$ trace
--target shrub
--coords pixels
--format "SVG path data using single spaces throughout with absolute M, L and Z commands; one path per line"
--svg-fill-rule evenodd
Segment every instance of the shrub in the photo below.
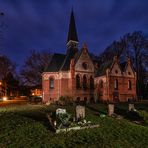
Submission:
M 145 124 L 148 125 L 148 113 L 146 111 L 142 110 L 141 110 L 137 112 L 140 114 L 139 115 L 143 117 L 144 119 Z
M 74 103 L 74 101 L 72 97 L 70 96 L 61 96 L 59 99 L 59 104 L 62 105 L 73 105 Z
M 39 103 L 37 102 L 42 102 L 42 98 L 38 96 L 31 96 L 29 99 L 30 102 Z

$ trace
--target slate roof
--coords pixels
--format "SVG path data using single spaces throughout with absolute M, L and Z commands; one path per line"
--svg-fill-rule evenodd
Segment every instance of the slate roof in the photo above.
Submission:
M 75 64 L 77 62 L 82 52 L 82 49 L 76 53 L 74 57 Z
M 45 70 L 47 72 L 58 72 L 60 69 L 63 63 L 66 56 L 67 55 L 61 54 L 56 53 L 54 54 L 53 54 L 52 58 L 48 66 Z
M 66 55 L 64 54 L 59 54 L 57 53 L 53 54 L 53 55 L 50 62 L 48 66 L 45 70 L 45 72 L 55 72 L 62 71 L 66 71 L 70 70 L 70 63 L 71 59 L 72 59 L 74 58 L 75 60 L 75 55 L 79 54 L 78 49 L 76 48 L 70 48 L 69 50 L 68 48 Z
M 65 71 L 66 71 L 70 69 L 70 63 L 71 59 L 75 57 L 75 53 L 76 55 L 78 53 L 78 49 L 76 48 L 69 48 L 67 51 L 67 53 L 63 63 L 60 69 L 60 70 Z
M 109 60 L 111 61 L 108 61 L 100 65 L 96 74 L 95 73 L 96 77 L 99 76 L 105 75 L 107 67 L 108 68 L 110 68 L 113 63 L 113 60 Z
M 106 74 L 106 70 L 107 68 L 111 68 L 112 65 L 114 61 L 113 59 L 111 60 L 110 60 L 104 63 L 99 66 L 98 70 L 95 75 L 97 77 L 98 76 L 102 76 Z M 121 71 L 125 71 L 125 70 L 127 63 L 128 62 L 123 61 L 125 62 L 120 62 L 119 65 L 121 69 Z M 132 65 L 133 70 L 135 71 L 134 67 Z

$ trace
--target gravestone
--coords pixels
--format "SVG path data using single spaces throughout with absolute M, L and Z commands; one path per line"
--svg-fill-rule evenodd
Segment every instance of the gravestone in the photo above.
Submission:
M 114 114 L 114 104 L 108 104 L 108 115 L 111 116 Z
M 57 109 L 56 110 L 56 115 L 62 114 L 66 114 L 66 109 L 63 109 L 59 108 Z
M 130 103 L 128 106 L 128 110 L 130 111 L 134 111 L 135 108 L 133 103 Z
M 76 120 L 78 121 L 84 118 L 85 118 L 85 107 L 83 106 L 78 105 L 77 107 L 76 105 Z

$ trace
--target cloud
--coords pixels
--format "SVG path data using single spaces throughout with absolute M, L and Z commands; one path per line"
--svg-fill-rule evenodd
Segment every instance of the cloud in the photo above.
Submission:
M 5 12 L 5 22 L 7 27 L 4 31 L 4 35 L 5 39 L 4 44 L 5 50 L 1 51 L 11 57 L 12 59 L 18 63 L 22 63 L 26 56 L 30 54 L 30 49 L 42 50 L 43 49 L 51 49 L 55 52 L 66 52 L 66 43 L 68 28 L 69 21 L 70 11 L 73 5 L 76 21 L 79 39 L 80 41 L 80 47 L 83 42 L 87 41 L 90 51 L 98 54 L 104 50 L 112 41 L 117 40 L 123 35 L 128 32 L 132 32 L 136 30 L 148 31 L 147 27 L 148 25 L 147 15 L 148 13 L 148 1 L 146 0 L 141 1 L 137 0 L 94 0 L 90 2 L 89 0 L 74 0 L 76 1 L 68 0 L 56 0 L 52 1 L 48 0 L 0 0 L 0 10 Z

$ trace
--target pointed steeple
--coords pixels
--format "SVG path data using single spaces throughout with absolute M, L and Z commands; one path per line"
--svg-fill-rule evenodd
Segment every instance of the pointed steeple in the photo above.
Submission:
M 78 42 L 78 38 L 76 28 L 75 20 L 74 16 L 73 9 L 72 9 L 70 18 L 69 29 L 67 41 L 67 45 L 68 47 L 72 45 L 75 46 L 77 46 Z

